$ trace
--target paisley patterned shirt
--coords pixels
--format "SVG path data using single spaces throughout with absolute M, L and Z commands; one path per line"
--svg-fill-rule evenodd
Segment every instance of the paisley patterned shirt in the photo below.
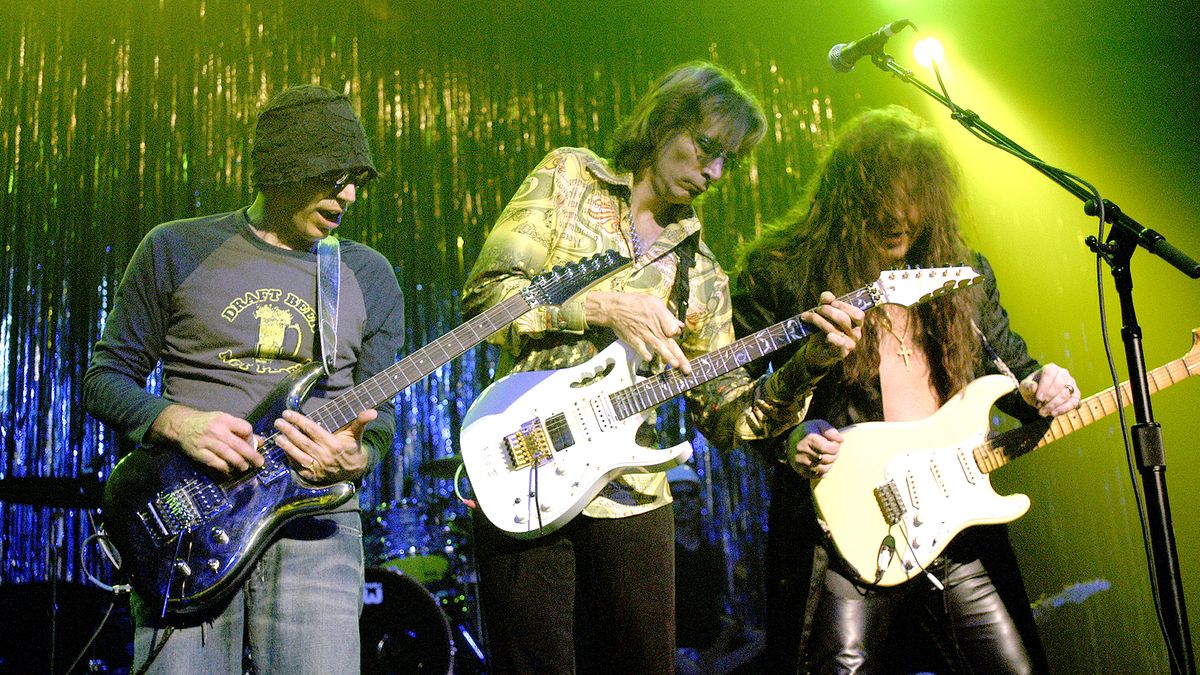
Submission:
M 579 148 L 560 148 L 550 153 L 527 177 L 492 228 L 465 286 L 462 305 L 467 316 L 475 315 L 523 289 L 535 274 L 612 248 L 633 258 L 630 206 L 632 174 L 618 173 L 595 153 Z M 743 441 L 774 437 L 802 421 L 807 399 L 775 402 L 762 394 L 766 375 L 754 381 L 741 367 L 684 393 L 693 420 L 713 445 L 727 450 Z M 610 329 L 587 326 L 584 313 L 584 293 L 558 307 L 537 307 L 489 338 L 504 349 L 497 377 L 515 371 L 560 369 L 586 362 L 616 338 Z M 706 244 L 698 242 L 694 265 L 688 272 L 688 308 L 680 344 L 685 355 L 692 359 L 734 341 L 729 279 Z M 662 299 L 673 313 L 679 313 L 673 289 L 679 258 L 674 249 L 702 227 L 691 207 L 680 207 L 662 233 L 633 264 L 593 286 L 590 291 L 613 291 L 651 294 Z M 671 503 L 665 473 L 626 474 L 609 483 L 583 512 L 592 517 L 626 517 Z M 666 367 L 657 357 L 650 368 L 657 373 Z

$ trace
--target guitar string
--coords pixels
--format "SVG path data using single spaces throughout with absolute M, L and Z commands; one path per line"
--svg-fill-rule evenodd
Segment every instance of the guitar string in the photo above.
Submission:
M 334 427 L 340 428 L 357 416 L 356 407 L 349 405 L 348 398 L 354 398 L 361 408 L 365 402 L 386 399 L 388 390 L 382 386 L 382 379 L 388 379 L 394 389 L 396 385 L 395 375 L 403 373 L 408 374 L 406 386 L 427 375 L 441 365 L 431 366 L 440 360 L 442 365 L 496 331 L 496 327 L 510 323 L 532 307 L 522 295 L 514 295 L 497 307 L 499 314 L 509 309 L 509 315 L 479 331 L 470 323 L 457 327 L 442 337 L 416 351 L 409 357 L 379 373 L 353 388 L 350 392 L 313 412 L 314 419 L 328 408 L 331 413 L 342 413 L 321 424 L 328 430 Z M 563 296 L 569 297 L 582 288 L 620 260 L 607 253 L 600 253 L 567 266 L 566 271 L 548 275 L 538 275 L 530 284 L 544 283 L 552 287 L 547 295 L 554 299 Z M 574 274 L 580 270 L 585 270 L 579 279 L 566 279 L 571 283 L 560 284 L 550 280 L 560 274 Z M 377 395 L 364 402 L 360 393 L 375 387 Z M 429 358 L 427 368 L 421 360 L 430 357 L 436 349 L 443 359 Z M 443 344 L 454 341 L 457 348 L 453 353 Z M 466 332 L 471 339 L 467 342 L 460 338 Z M 552 288 L 557 284 L 566 288 Z M 597 269 L 587 271 L 590 266 Z M 335 425 L 340 419 L 345 421 Z
M 696 359 L 692 376 L 684 376 L 676 369 L 666 371 L 610 395 L 610 399 L 620 418 L 624 419 L 660 403 L 700 384 L 732 370 L 741 365 L 737 358 L 740 354 L 752 354 L 752 358 L 744 359 L 744 363 L 752 361 L 781 348 L 806 337 L 812 333 L 807 324 L 798 321 L 797 317 L 792 317 Z M 869 287 L 863 287 L 838 299 L 853 304 L 864 303 L 867 310 L 876 305 L 870 298 Z M 660 399 L 653 395 L 656 386 L 664 389 L 670 386 L 683 387 L 676 390 L 667 389 L 671 394 Z M 716 368 L 702 381 L 696 381 L 697 373 L 713 363 Z M 749 353 L 750 346 L 760 342 L 764 339 L 769 340 L 770 347 Z M 799 329 L 795 334 L 790 333 L 787 326 L 794 321 Z M 639 398 L 643 407 L 639 410 L 629 409 Z

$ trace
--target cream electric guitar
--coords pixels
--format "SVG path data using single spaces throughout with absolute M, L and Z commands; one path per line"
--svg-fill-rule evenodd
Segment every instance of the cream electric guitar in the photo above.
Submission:
M 995 400 L 1016 388 L 1010 377 L 989 374 L 972 382 L 930 417 L 911 422 L 872 422 L 853 425 L 842 430 L 843 439 L 838 458 L 824 478 L 811 481 L 817 510 L 836 548 L 862 582 L 879 586 L 894 586 L 922 573 L 958 533 L 973 525 L 1008 523 L 1027 513 L 1031 501 L 1023 494 L 1000 496 L 991 487 L 989 473 L 1028 452 L 1048 444 L 1118 411 L 1118 400 L 1113 387 L 1082 400 L 1078 409 L 1016 428 L 986 440 L 989 412 Z M 1151 394 L 1200 372 L 1200 328 L 1196 328 L 1191 349 L 1184 357 L 1147 373 Z M 1128 381 L 1121 384 L 1121 402 L 1128 406 L 1132 399 Z
M 464 464 L 480 507 L 493 525 L 515 537 L 532 538 L 553 532 L 571 520 L 613 478 L 624 473 L 661 471 L 688 460 L 693 450 L 687 442 L 665 449 L 649 449 L 634 442 L 637 430 L 649 417 L 652 409 L 679 394 L 803 338 L 817 329 L 801 321 L 798 315 L 690 361 L 694 372 L 686 376 L 674 368 L 648 378 L 638 374 L 643 362 L 633 350 L 617 340 L 584 364 L 559 370 L 519 372 L 505 376 L 486 388 L 465 415 L 460 440 Z M 881 304 L 913 305 L 983 280 L 970 266 L 886 271 L 877 281 L 840 299 L 865 310 Z

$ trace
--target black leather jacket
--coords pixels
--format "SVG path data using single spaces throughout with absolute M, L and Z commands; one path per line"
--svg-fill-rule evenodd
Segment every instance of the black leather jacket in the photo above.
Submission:
M 820 581 L 833 556 L 823 545 L 827 540 L 815 518 L 808 482 L 787 465 L 778 462 L 786 435 L 754 445 L 774 470 L 767 545 L 768 657 L 773 673 L 802 671 L 804 647 L 809 635 Z M 976 527 L 958 536 L 945 554 L 965 559 L 982 558 L 1019 628 L 1036 665 L 1045 663 L 1021 577 L 1004 526 Z M 818 382 L 806 419 L 823 419 L 839 429 L 855 423 L 883 420 L 882 396 L 878 376 L 867 385 L 842 385 L 840 364 Z M 1020 380 L 1041 366 L 1030 356 L 1025 341 L 1011 329 L 1007 312 L 1000 303 L 995 276 L 989 262 L 977 253 L 971 265 L 984 276 L 983 293 L 975 319 L 992 349 Z M 734 321 L 739 338 L 795 315 L 804 309 L 780 284 L 770 283 L 772 273 L 788 273 L 784 270 L 756 269 L 748 271 L 756 282 L 739 286 L 758 289 L 754 295 L 742 292 L 734 295 Z M 1038 417 L 1037 412 L 1014 391 L 997 401 L 997 408 L 1025 423 Z M 747 366 L 755 377 L 769 366 L 780 367 L 798 347 L 791 346 Z M 973 377 L 1000 372 L 985 349 Z

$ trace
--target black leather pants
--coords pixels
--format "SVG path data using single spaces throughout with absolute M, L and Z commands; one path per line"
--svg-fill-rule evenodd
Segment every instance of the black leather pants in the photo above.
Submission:
M 899 587 L 880 589 L 858 587 L 832 568 L 826 570 L 824 588 L 816 610 L 811 639 L 811 665 L 814 673 L 868 673 L 891 672 L 901 667 L 895 664 L 897 653 L 915 646 L 911 642 L 889 644 L 889 635 L 916 622 L 935 646 L 936 658 L 953 672 L 980 674 L 987 673 L 1032 673 L 1030 658 L 1013 621 L 980 560 L 967 562 L 939 562 L 934 570 L 946 589 L 939 592 L 927 578 L 918 577 Z

